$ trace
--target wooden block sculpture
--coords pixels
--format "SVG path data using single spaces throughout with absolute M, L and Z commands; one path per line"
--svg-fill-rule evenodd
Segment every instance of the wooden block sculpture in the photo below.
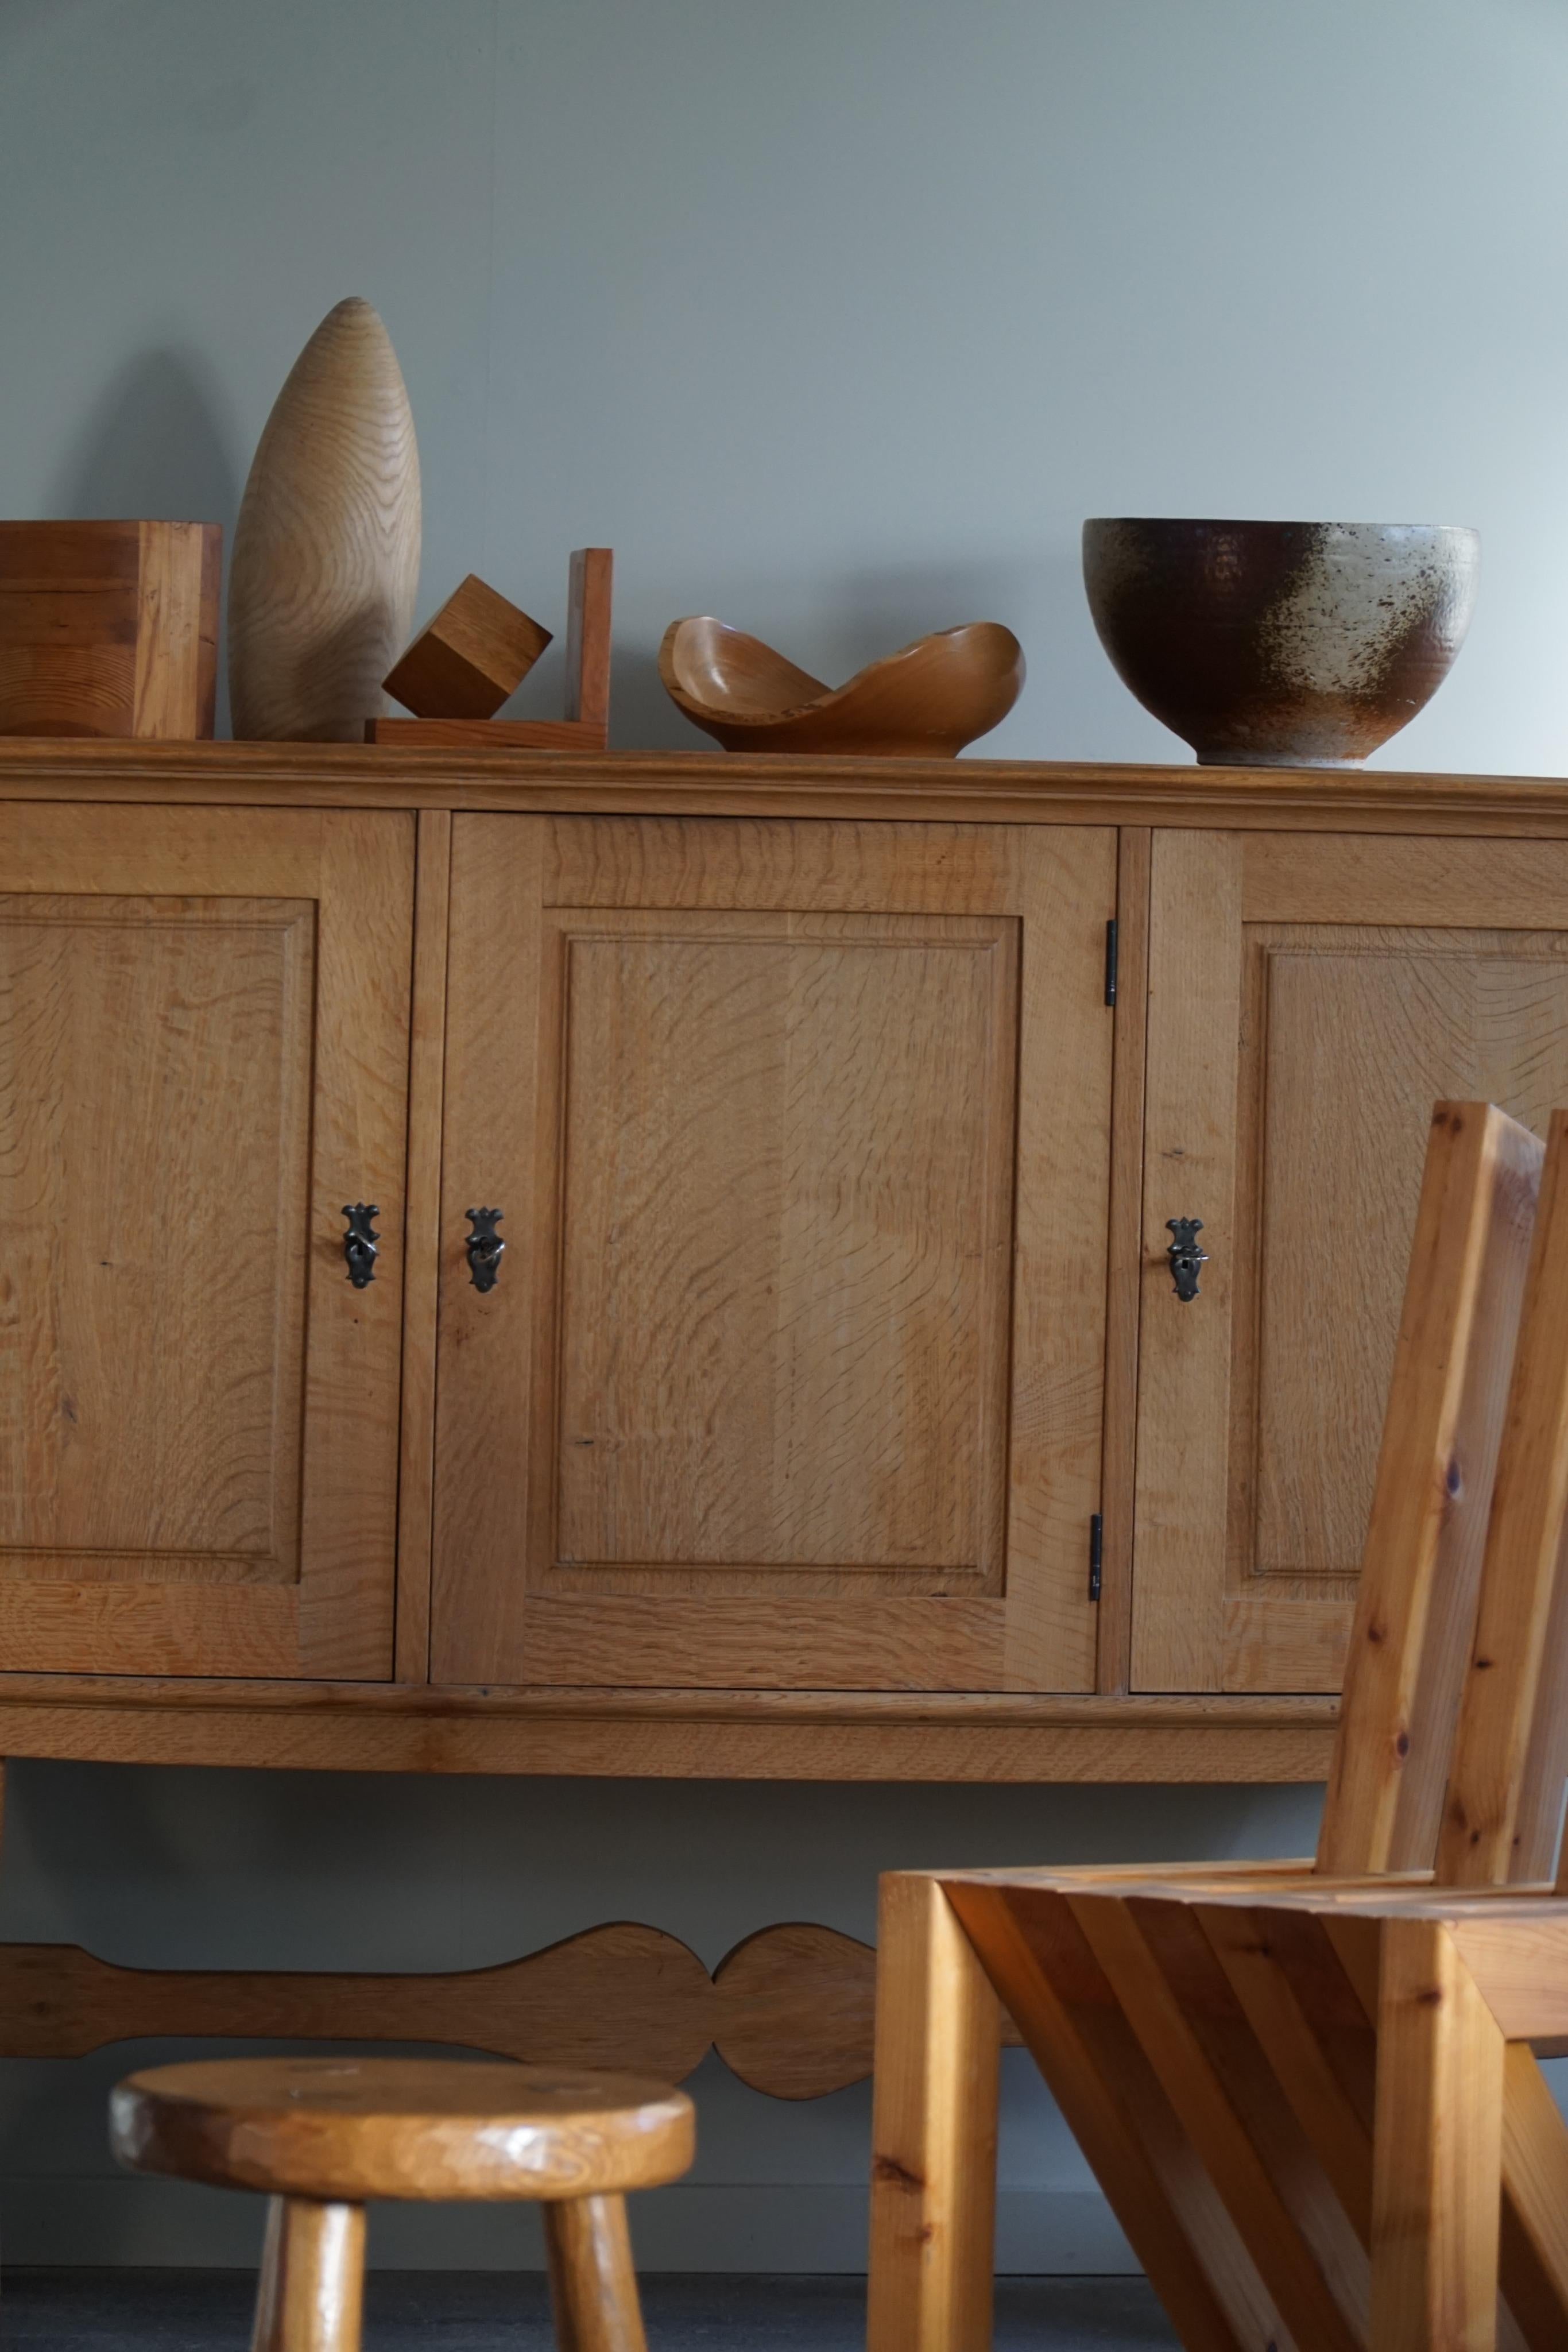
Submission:
M 476 701 L 502 680 L 531 636 L 538 641 L 517 672 L 514 686 L 549 640 L 548 632 L 471 575 L 389 675 L 387 688 L 421 715 L 374 719 L 363 728 L 366 741 L 406 748 L 450 747 L 551 751 L 603 751 L 608 745 L 613 555 L 608 548 L 576 550 L 570 572 L 566 711 L 561 720 L 499 720 L 477 712 Z M 434 632 L 440 635 L 439 651 L 427 647 Z M 490 701 L 492 711 L 507 698 L 504 693 Z
M 1333 2352 L 1542 2352 L 1568 2344 L 1568 2129 L 1537 2064 L 1568 2030 L 1568 1872 L 1556 1876 L 1568 1728 L 1568 1113 L 1554 1114 L 1547 1148 L 1493 1108 L 1442 1103 L 1435 1113 L 1364 1559 L 1337 1748 L 1315 1864 L 898 1874 L 884 1880 L 878 1994 L 870 2340 L 873 2352 L 977 2352 L 988 2340 L 999 1996 L 1045 2075 L 1188 2352 L 1259 2352 L 1270 2344 Z
M 387 692 L 418 717 L 489 720 L 514 692 L 551 640 L 551 634 L 473 573 L 468 575 L 402 655 L 384 680 Z
M 383 710 L 382 678 L 413 625 L 422 546 L 420 472 L 412 414 L 392 343 L 371 303 L 352 298 L 335 306 L 304 348 L 278 394 L 255 454 L 235 530 L 229 593 L 229 677 L 234 733 L 240 740 L 361 740 L 366 720 Z
M 624 2204 L 624 2192 L 679 2179 L 695 2153 L 693 2106 L 685 2095 L 645 2076 L 425 2060 L 302 2059 L 203 2062 L 147 2071 L 124 2080 L 111 2095 L 110 2121 L 113 2150 L 131 2169 L 269 2194 L 270 2202 L 252 2352 L 360 2352 L 367 2200 L 528 2200 L 542 2204 L 559 2352 L 645 2352 Z
M 213 736 L 223 537 L 216 523 L 125 521 L 0 522 L 0 734 L 193 740 Z

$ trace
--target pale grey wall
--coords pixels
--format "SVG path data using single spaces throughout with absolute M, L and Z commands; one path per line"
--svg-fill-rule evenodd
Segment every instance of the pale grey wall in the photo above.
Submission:
M 1568 584 L 1558 551 L 1568 507 L 1568 8 L 1552 0 L 0 0 L 0 513 L 233 516 L 251 447 L 293 353 L 334 299 L 361 291 L 382 309 L 411 386 L 425 471 L 425 607 L 472 567 L 553 622 L 574 542 L 618 549 L 616 741 L 696 744 L 658 695 L 653 655 L 673 614 L 713 608 L 832 677 L 923 629 L 991 614 L 1024 637 L 1031 685 L 991 749 L 1028 756 L 1176 757 L 1110 674 L 1082 611 L 1075 540 L 1084 513 L 1183 511 L 1477 522 L 1488 549 L 1479 617 L 1453 679 L 1384 763 L 1538 772 L 1568 764 Z M 14 1771 L 0 1936 L 68 1939 L 146 1964 L 451 1966 L 502 1958 L 611 1915 L 643 1916 L 688 1937 L 709 1960 L 767 1919 L 806 1915 L 869 1932 L 875 1870 L 898 1862 L 1285 1851 L 1311 1842 L 1315 1792 L 896 1790 L 298 1780 L 34 1766 Z M 703 2078 L 699 2175 L 639 2217 L 646 2259 L 738 2267 L 856 2262 L 864 2162 L 863 2095 L 789 2109 L 754 2098 L 712 2066 Z M 249 2203 L 114 2180 L 99 2134 L 117 2054 L 77 2067 L 9 2065 L 0 2079 L 0 2221 L 9 2258 L 249 2259 Z M 1004 2151 L 1003 2260 L 1016 2268 L 1122 2259 L 1077 2157 L 1016 2069 Z M 447 2215 L 382 2237 L 393 2256 L 506 2262 L 522 2242 L 504 2218 Z M 559 667 L 546 657 L 521 707 L 559 709 Z

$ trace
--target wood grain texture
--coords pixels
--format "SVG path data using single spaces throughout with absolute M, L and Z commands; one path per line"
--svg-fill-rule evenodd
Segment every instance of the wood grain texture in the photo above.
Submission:
M 359 2352 L 361 2339 L 366 2213 L 362 2205 L 277 2197 L 269 2201 L 251 2352 Z
M 1243 1087 L 1257 1091 L 1260 1188 L 1255 1268 L 1258 1349 L 1239 1389 L 1236 1452 L 1249 1493 L 1232 1534 L 1240 1572 L 1304 1594 L 1315 1580 L 1353 1572 L 1372 1495 L 1378 1423 L 1398 1321 L 1398 1277 L 1412 1233 L 1422 1117 L 1434 1096 L 1497 1101 L 1539 1129 L 1568 1086 L 1568 943 L 1493 932 L 1260 925 L 1249 936 L 1258 1034 L 1268 1039 Z M 1301 1378 L 1306 1360 L 1323 1367 L 1320 1381 Z
M 72 1581 L 130 1578 L 294 1583 L 298 1575 L 302 1328 L 315 968 L 315 907 L 308 898 L 186 898 L 16 892 L 0 898 L 0 1212 L 10 1309 L 0 1382 L 0 1575 Z
M 313 1131 L 314 1165 L 303 1458 L 306 1574 L 300 1589 L 300 1654 L 305 1668 L 384 1677 L 392 1654 L 399 1428 L 394 1407 L 401 1362 L 402 1268 L 381 1261 L 371 1286 L 356 1292 L 347 1284 L 342 1263 L 343 1200 L 375 1201 L 394 1236 L 403 1220 L 415 845 L 406 819 L 338 816 L 324 829 L 319 900 L 319 970 Z
M 168 1696 L 170 1677 L 149 1673 L 146 1689 L 125 1685 L 120 1700 L 85 1699 L 71 1677 L 48 1677 L 41 1694 L 0 1698 L 0 1742 L 6 1753 L 129 1762 L 235 1764 L 267 1769 L 591 1775 L 599 1777 L 1006 1783 L 1322 1782 L 1333 1748 L 1332 1708 L 1321 1706 L 1317 1718 L 1272 1721 L 1180 1715 L 1162 1722 L 1122 1721 L 1117 1700 L 1083 1713 L 991 1716 L 991 1694 L 956 1694 L 952 1715 L 941 1712 L 942 1694 L 713 1692 L 685 1686 L 673 1692 L 476 1694 L 413 1691 L 411 1709 L 382 1710 L 375 1685 L 300 1686 L 309 1704 L 281 1710 L 266 1682 L 237 1686 L 194 1709 Z
M 1440 1101 L 1431 1121 L 1357 1618 L 1357 1637 L 1316 1871 L 1036 1870 L 945 1874 L 935 1883 L 961 1917 L 1116 2207 L 1186 2341 L 1203 2341 L 1222 2280 L 1235 2278 L 1234 2246 L 1181 2203 L 1176 2186 L 1193 2166 L 1218 2201 L 1292 2341 L 1394 2352 L 1447 2345 L 1550 2352 L 1568 2326 L 1568 2241 L 1553 2198 L 1568 2182 L 1568 2133 L 1528 2048 L 1505 2060 L 1508 2041 L 1555 2045 L 1568 2021 L 1568 1905 L 1541 1885 L 1509 1893 L 1532 1718 L 1555 1680 L 1542 1669 L 1568 1517 L 1563 1467 L 1568 1373 L 1559 1255 L 1568 1263 L 1568 1115 L 1553 1116 L 1547 1147 L 1493 1106 Z
M 377 1976 L 350 1973 L 139 1970 L 117 1968 L 73 1947 L 0 1945 L 0 1980 L 7 1989 L 4 2040 L 20 2054 L 57 2057 L 81 2054 L 111 2042 L 172 2033 L 245 2038 L 444 2042 L 513 2060 L 589 2067 L 645 2065 L 676 2080 L 692 2072 L 710 2044 L 719 2017 L 708 1972 L 684 1944 L 653 1928 L 618 1922 L 585 1932 L 517 1961 L 479 1970 Z M 790 2063 L 764 2028 L 773 2059 L 758 2053 L 760 2071 Z M 750 2006 L 731 1994 L 728 2012 L 743 2021 Z
M 480 720 L 493 718 L 551 641 L 551 634 L 476 575 L 469 573 L 401 656 L 384 679 L 385 690 L 416 717 Z
M 1568 2132 L 1561 2111 L 1533 2053 L 1524 2044 L 1511 2044 L 1505 2050 L 1501 2168 L 1504 2188 L 1500 2236 L 1500 2264 L 1511 2312 L 1521 2324 L 1533 2352 L 1549 2352 L 1561 2340 L 1564 2312 L 1568 2312 Z
M 1347 2205 L 1340 2182 L 1355 2152 L 1363 2157 L 1356 2186 L 1370 2189 L 1371 2137 L 1353 2151 L 1343 2096 L 1331 2108 L 1330 2095 L 1341 2089 L 1326 2063 L 1317 2076 L 1279 2063 L 1268 2035 L 1280 2021 L 1274 2005 L 1258 2000 L 1263 1979 L 1241 1969 L 1208 1932 L 1208 1916 L 1196 1905 L 1141 1897 L 1134 1891 L 1119 1906 L 1139 1940 L 1137 2012 L 1127 2011 L 1146 2048 L 1168 2001 L 1181 2014 L 1191 2041 L 1177 2064 L 1167 2053 L 1154 2058 L 1197 2144 L 1216 2148 L 1210 2171 L 1251 2244 L 1257 2231 L 1279 2232 L 1281 2218 L 1287 2215 L 1302 2259 L 1280 2265 L 1259 2251 L 1260 2266 L 1291 2308 L 1302 2308 L 1302 2284 L 1316 2274 L 1356 2337 L 1364 2336 L 1369 2296 L 1369 2195 L 1360 2210 Z M 1295 2053 L 1302 2061 L 1316 2039 L 1298 2006 Z
M 569 618 L 566 656 L 567 677 L 565 716 L 568 721 L 598 730 L 601 743 L 607 743 L 610 711 L 612 614 L 613 553 L 610 548 L 583 548 L 571 552 L 569 578 Z
M 1049 1106 L 1071 1096 L 1109 1110 L 1110 1035 L 1102 999 L 1104 911 L 1113 888 L 1108 836 L 942 838 L 870 828 L 513 827 L 478 819 L 455 827 L 445 1196 L 499 1202 L 521 1244 L 487 1297 L 457 1284 L 443 1313 L 435 1646 L 438 1679 L 1087 1687 L 1093 1677 L 1087 1517 L 1098 1500 L 1106 1128 L 1054 1118 Z
M 146 801 L 210 804 L 421 807 L 556 814 L 709 814 L 746 818 L 870 818 L 919 823 L 1117 825 L 1243 829 L 1256 842 L 1279 835 L 1341 835 L 1354 844 L 1416 834 L 1431 841 L 1560 841 L 1568 836 L 1568 781 L 1542 778 L 1199 769 L 1066 762 L 899 761 L 814 756 L 603 752 L 562 766 L 548 754 L 515 750 L 408 752 L 394 762 L 361 744 L 307 748 L 279 743 L 174 744 L 0 740 L 0 796 L 12 800 Z
M 429 1680 L 436 1351 L 441 1251 L 441 1142 L 445 1042 L 445 1008 L 450 893 L 451 818 L 443 812 L 425 812 L 418 819 L 411 1015 L 398 1511 L 398 1572 L 394 1666 L 398 1681 L 423 1684 Z
M 1005 1537 L 1007 1311 L 1015 1103 L 1018 926 L 1007 919 L 741 915 L 672 929 L 667 914 L 559 918 L 565 1020 L 559 1388 L 553 1398 L 555 1562 L 579 1583 L 603 1570 L 666 1571 L 692 1565 L 759 1570 L 892 1570 L 913 1591 L 1001 1590 Z
M 816 2099 L 872 2074 L 876 1951 L 825 1926 L 801 1921 L 763 1927 L 737 1946 L 711 1978 L 686 1947 L 654 1929 L 623 1922 L 589 1930 L 525 1958 L 488 1969 L 432 1975 L 123 1969 L 72 1946 L 0 1945 L 0 2055 L 74 2058 L 115 2042 L 173 2034 L 220 2038 L 438 2042 L 515 2060 L 622 2067 L 641 2063 L 677 2080 L 693 2072 L 711 2044 L 739 2078 L 770 2097 Z M 1016 2030 L 1004 2019 L 1003 2040 L 1017 2042 Z
M 324 2200 L 545 2200 L 614 2193 L 674 2179 L 688 2168 L 695 2147 L 691 2100 L 646 2074 L 408 2058 L 287 2057 L 192 2062 L 134 2073 L 117 2086 L 110 2100 L 110 2147 L 129 2168 L 222 2186 Z
M 417 590 L 421 539 L 420 475 L 413 420 L 392 341 L 372 306 L 355 297 L 335 306 L 301 352 L 272 409 L 252 464 L 235 530 L 229 588 L 228 650 L 231 700 L 235 738 L 358 741 L 366 719 L 384 710 L 382 680 L 409 636 Z
M 1287 2340 L 1277 2307 L 1125 2017 L 1066 1899 L 966 1881 L 947 1884 L 946 1893 L 990 1979 L 1006 2002 L 1148 2277 L 1191 2352 L 1256 2352 L 1256 2347 Z
M 1538 1129 L 1568 1090 L 1568 931 L 1540 921 L 1544 878 L 1521 919 L 1493 919 L 1521 858 L 1506 845 L 1416 840 L 1353 842 L 1233 831 L 1220 835 L 1156 834 L 1145 1192 L 1146 1257 L 1139 1433 L 1147 1538 L 1140 1544 L 1135 1601 L 1162 1655 L 1166 1622 L 1189 1659 L 1162 1679 L 1191 1686 L 1203 1672 L 1215 1688 L 1333 1688 L 1341 1676 L 1399 1308 L 1399 1273 L 1413 1229 L 1423 1119 L 1433 1097 L 1493 1101 Z M 1204 1214 L 1203 1207 L 1156 1211 L 1151 1191 L 1207 1171 L 1228 1206 L 1223 1257 L 1209 1217 L 1204 1293 L 1186 1316 L 1157 1265 L 1166 1213 Z M 1349 862 L 1367 849 L 1349 920 L 1332 912 Z M 1546 846 L 1542 869 L 1555 892 L 1568 891 L 1568 859 Z M 1224 1166 L 1193 1157 L 1203 1125 Z M 1387 914 L 1372 915 L 1373 884 L 1386 893 Z M 1162 1670 L 1153 1660 L 1134 1679 L 1147 1688 Z
M 222 529 L 214 523 L 131 521 L 0 522 L 0 732 L 12 735 L 195 739 L 213 735 L 222 551 Z
M 831 689 L 757 639 L 706 614 L 676 620 L 665 631 L 658 655 L 661 681 L 682 714 L 731 751 L 801 752 L 955 756 L 968 743 L 1000 723 L 1022 690 L 1026 667 L 1018 639 L 1000 624 L 982 622 L 935 633 L 865 667 L 842 686 Z
M 985 2352 L 990 2342 L 999 2031 L 997 1998 L 940 1885 L 930 1876 L 888 1873 L 881 1886 L 873 2146 L 868 2342 L 870 2352 Z
M 341 1262 L 342 1199 L 374 1199 L 396 1221 L 402 1199 L 413 845 L 406 816 L 7 808 L 0 818 L 1 1089 L 0 1223 L 9 1309 L 1 1324 L 1 1656 L 9 1666 L 140 1673 L 385 1674 L 390 1653 L 401 1268 L 394 1250 L 370 1292 L 349 1292 Z
M 1291 2337 L 1295 2342 L 1354 2352 L 1364 2340 L 1364 2301 L 1343 2229 L 1333 2231 L 1339 2208 L 1319 2194 L 1319 2182 L 1293 2132 L 1286 2129 L 1270 2070 L 1249 2067 L 1240 2087 L 1218 2066 L 1200 2030 L 1189 1987 L 1184 1990 L 1147 1942 L 1135 1905 L 1113 1897 L 1073 1895 L 1068 1905 L 1126 2020 L 1247 2246 Z M 1237 2056 L 1245 2063 L 1251 2053 L 1244 2038 Z
M 1119 835 L 1117 898 L 1118 959 L 1109 1180 L 1111 1187 L 1103 1416 L 1102 1594 L 1098 1610 L 1096 1687 L 1103 1694 L 1124 1693 L 1129 1684 L 1132 1633 L 1139 1330 L 1143 1282 L 1143 1147 L 1148 1018 L 1148 968 L 1152 834 L 1148 828 L 1127 827 Z
M 1437 2345 L 1461 2352 L 1493 2352 L 1496 2341 L 1504 2066 L 1503 2036 L 1444 1928 L 1427 1923 L 1389 1923 L 1384 1933 L 1378 2031 L 1378 2105 L 1374 2203 L 1372 2352 L 1427 2352 Z
M 1324 1873 L 1427 1867 L 1435 1857 L 1486 1540 L 1502 1422 L 1535 1221 L 1542 1157 L 1538 1139 L 1492 1108 L 1440 1103 L 1433 1113 L 1345 1685 L 1347 1694 L 1318 1849 Z
M 549 2203 L 543 2216 L 551 2298 L 559 2352 L 646 2352 L 624 2202 L 622 2197 L 592 2196 Z
M 719 2054 L 742 2081 L 774 2096 L 812 2098 L 861 2079 L 872 2072 L 877 1958 L 873 1948 L 822 1926 L 802 1921 L 765 1927 L 736 1947 L 716 1970 L 716 2016 L 713 2037 Z
M 490 755 L 504 748 L 517 751 L 588 753 L 604 751 L 605 732 L 600 726 L 581 720 L 481 720 L 446 718 L 402 718 L 395 716 L 366 719 L 363 739 L 367 744 L 396 751 L 445 750 Z
M 1224 1906 L 1196 1906 L 1192 1916 L 1210 1945 L 1303 2133 L 1363 2246 L 1370 2249 L 1373 2206 L 1372 2089 L 1376 2057 L 1371 2024 L 1318 1922 Z
M 1568 1532 L 1568 1112 L 1558 1111 L 1552 1121 L 1506 1418 L 1498 1455 L 1485 1557 L 1437 1856 L 1437 1880 L 1443 1885 L 1477 1885 L 1545 1876 L 1556 1867 L 1555 1840 L 1542 1839 L 1537 1852 L 1522 1848 L 1517 1832 L 1531 1748 L 1542 1737 L 1557 1754 L 1559 1787 L 1568 1752 L 1562 1726 L 1541 1718 L 1542 1700 L 1554 1714 L 1563 1695 L 1568 1658 L 1549 1659 L 1547 1644 Z
M 1241 845 L 1238 835 L 1160 832 L 1154 836 L 1143 1197 L 1144 1276 L 1140 1336 L 1132 1674 L 1134 1688 L 1213 1689 L 1223 1685 L 1226 1517 L 1236 1177 L 1236 1055 L 1241 1018 L 1239 966 Z M 1208 1257 L 1197 1300 L 1184 1304 L 1174 1293 L 1167 1258 L 1169 1218 L 1200 1217 Z

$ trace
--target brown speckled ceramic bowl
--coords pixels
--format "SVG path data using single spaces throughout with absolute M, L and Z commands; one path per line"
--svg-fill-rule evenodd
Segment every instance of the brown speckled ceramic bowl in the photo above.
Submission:
M 1201 763 L 1229 765 L 1354 765 L 1415 717 L 1441 683 L 1465 638 L 1476 598 L 1479 560 L 1479 533 L 1463 527 L 1103 518 L 1083 525 L 1082 559 L 1089 604 L 1101 640 L 1123 681 L 1147 709 L 1193 746 Z

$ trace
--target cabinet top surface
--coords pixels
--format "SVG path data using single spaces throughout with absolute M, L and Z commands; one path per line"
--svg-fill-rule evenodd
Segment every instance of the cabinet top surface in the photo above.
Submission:
M 1446 775 L 1369 770 L 1233 770 L 1167 765 L 726 755 L 703 751 L 581 753 L 403 750 L 330 744 L 252 744 L 0 738 L 0 799 L 154 802 L 684 815 L 876 818 L 978 823 L 1082 823 L 1355 830 L 1568 834 L 1568 778 Z

